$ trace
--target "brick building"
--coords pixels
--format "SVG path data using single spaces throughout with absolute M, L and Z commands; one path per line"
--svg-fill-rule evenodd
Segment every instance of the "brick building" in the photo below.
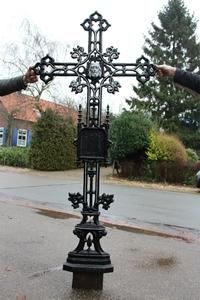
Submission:
M 45 100 L 40 99 L 38 103 L 33 97 L 17 92 L 0 98 L 0 146 L 7 145 L 11 146 L 28 147 L 30 146 L 32 135 L 32 127 L 37 121 L 40 116 L 40 112 L 49 109 L 55 111 L 64 117 L 70 116 L 76 123 L 77 116 L 77 112 L 73 109 L 66 106 Z

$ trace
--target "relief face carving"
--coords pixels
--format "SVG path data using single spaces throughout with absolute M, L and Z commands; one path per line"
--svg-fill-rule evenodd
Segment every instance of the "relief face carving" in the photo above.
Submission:
M 100 78 L 102 75 L 102 70 L 99 62 L 98 61 L 94 62 L 96 61 L 92 61 L 89 67 L 89 77 L 92 78 Z

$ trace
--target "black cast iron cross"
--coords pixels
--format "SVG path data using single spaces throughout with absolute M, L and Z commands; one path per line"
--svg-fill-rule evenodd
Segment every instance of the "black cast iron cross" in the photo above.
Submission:
M 88 52 L 85 52 L 83 47 L 77 46 L 71 53 L 71 57 L 77 62 L 56 62 L 53 58 L 48 55 L 42 58 L 41 62 L 36 64 L 34 70 L 47 85 L 54 77 L 73 76 L 76 78 L 70 83 L 71 90 L 77 94 L 82 92 L 86 87 L 87 91 L 87 103 L 86 118 L 83 122 L 81 107 L 79 107 L 78 124 L 78 130 L 76 143 L 77 149 L 77 159 L 84 164 L 83 189 L 83 194 L 77 193 L 69 193 L 69 198 L 74 208 L 78 208 L 81 203 L 82 207 L 82 222 L 75 227 L 74 234 L 78 236 L 79 240 L 78 245 L 74 251 L 69 252 L 67 260 L 62 269 L 73 272 L 73 287 L 91 288 L 102 289 L 103 279 L 103 273 L 113 271 L 109 254 L 103 251 L 100 244 L 100 239 L 106 235 L 105 227 L 99 223 L 99 207 L 101 204 L 104 209 L 108 209 L 113 200 L 113 195 L 105 194 L 99 195 L 100 166 L 106 163 L 107 157 L 107 151 L 110 141 L 108 140 L 109 118 L 109 108 L 107 108 L 106 120 L 102 120 L 102 91 L 105 87 L 108 93 L 114 94 L 121 87 L 119 82 L 114 79 L 115 77 L 134 76 L 139 82 L 143 84 L 149 80 L 151 76 L 155 76 L 155 67 L 143 56 L 136 60 L 136 63 L 115 63 L 114 60 L 118 59 L 119 55 L 118 49 L 111 46 L 103 53 L 102 44 L 102 34 L 109 28 L 110 24 L 97 12 L 95 12 L 81 24 L 85 31 L 88 31 L 89 36 L 88 41 Z

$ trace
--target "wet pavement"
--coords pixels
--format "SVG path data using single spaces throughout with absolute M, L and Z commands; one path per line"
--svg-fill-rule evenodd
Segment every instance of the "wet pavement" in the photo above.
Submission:
M 179 239 L 161 236 L 150 235 L 146 232 L 140 233 L 118 229 L 114 226 L 107 227 L 108 235 L 102 239 L 101 244 L 104 250 L 110 254 L 114 269 L 114 273 L 104 274 L 104 287 L 102 291 L 86 290 L 75 290 L 71 288 L 72 282 L 72 274 L 62 270 L 62 266 L 66 259 L 67 253 L 77 246 L 78 238 L 71 233 L 79 220 L 71 215 L 45 208 L 46 207 L 32 208 L 22 203 L 18 203 L 11 198 L 6 200 L 0 197 L 0 300 L 23 300 L 68 300 L 81 299 L 94 300 L 98 299 L 113 300 L 199 300 L 200 290 L 199 274 L 200 270 L 200 244 L 196 242 L 187 242 Z
M 139 228 L 160 233 L 168 234 L 188 239 L 199 239 L 200 233 L 200 200 L 199 193 L 196 189 L 188 188 L 188 192 L 181 192 L 180 187 L 175 192 L 175 186 L 173 191 L 165 189 L 159 185 L 159 189 L 151 188 L 144 188 L 144 183 L 134 187 L 131 182 L 121 180 L 109 179 L 108 175 L 112 174 L 112 168 L 101 168 L 101 175 L 100 193 L 114 194 L 114 201 L 108 211 L 101 209 L 101 217 L 105 220 L 117 225 L 129 227 Z M 22 169 L 4 167 L 0 167 L 0 198 L 13 199 L 19 203 L 31 203 L 36 206 L 44 206 L 74 214 L 80 214 L 81 208 L 74 210 L 68 200 L 68 192 L 78 192 L 82 193 L 83 188 L 82 183 L 83 169 L 57 172 L 44 172 Z
M 160 217 L 157 222 L 145 221 L 134 217 L 130 218 L 112 214 L 101 214 L 100 220 L 107 227 L 108 235 L 101 240 L 102 248 L 111 255 L 111 259 L 115 272 L 104 275 L 104 287 L 102 291 L 72 290 L 72 274 L 62 270 L 62 266 L 66 259 L 68 252 L 77 247 L 78 239 L 73 233 L 74 226 L 80 221 L 80 212 L 72 210 L 67 204 L 66 199 L 62 206 L 59 204 L 65 193 L 67 199 L 66 184 L 71 187 L 71 191 L 76 191 L 82 180 L 82 172 L 75 170 L 68 172 L 41 172 L 0 167 L 0 295 L 0 300 L 68 300 L 81 299 L 94 300 L 98 299 L 115 300 L 200 300 L 200 288 L 199 278 L 200 264 L 200 234 L 198 226 L 199 214 L 199 194 L 195 191 L 184 195 L 179 192 L 167 192 L 160 200 L 159 191 L 146 189 L 147 196 L 150 201 L 152 196 L 157 213 Z M 165 206 L 160 210 L 161 206 L 158 202 L 163 203 L 169 198 L 168 205 L 174 208 L 166 210 L 166 214 L 173 213 L 174 217 L 180 214 L 180 224 L 192 224 L 195 226 L 181 226 L 171 223 L 164 223 Z M 132 193 L 133 187 L 119 183 L 115 187 L 123 196 L 119 209 L 123 210 L 129 196 L 133 197 Z M 133 195 L 140 200 L 138 204 L 132 200 L 134 208 L 145 206 L 145 202 L 141 195 L 140 190 L 136 188 Z M 104 169 L 101 181 L 104 189 L 110 184 L 106 176 L 111 173 L 109 169 Z M 182 205 L 180 212 L 176 212 L 173 202 L 175 200 Z M 146 212 L 148 216 L 151 212 L 151 205 L 149 201 Z M 139 209 L 140 215 L 143 210 Z M 46 194 L 49 188 L 49 195 Z

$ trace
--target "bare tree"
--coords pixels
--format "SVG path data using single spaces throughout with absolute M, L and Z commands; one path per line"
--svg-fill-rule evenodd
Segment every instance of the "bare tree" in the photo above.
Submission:
M 41 34 L 39 30 L 36 26 L 31 24 L 26 18 L 22 23 L 20 29 L 22 33 L 22 42 L 20 43 L 13 42 L 5 45 L 5 49 L 3 55 L 2 61 L 5 67 L 6 66 L 10 74 L 23 74 L 28 67 L 33 65 L 37 62 L 41 60 L 41 58 L 48 54 L 55 58 L 58 56 L 64 59 L 68 54 L 69 45 L 64 47 L 61 43 L 54 41 L 49 41 L 45 36 Z M 42 81 L 38 81 L 38 82 L 27 87 L 26 91 L 30 95 L 34 97 L 38 102 L 42 95 L 43 94 L 48 95 L 52 100 L 56 98 L 61 97 L 57 91 L 61 91 L 59 81 L 53 82 L 49 85 L 50 84 L 45 85 Z
M 35 65 L 35 63 L 40 61 L 42 57 L 46 56 L 48 54 L 56 59 L 65 61 L 70 54 L 69 48 L 72 48 L 68 45 L 65 46 L 57 41 L 51 41 L 46 38 L 35 25 L 31 24 L 27 19 L 24 19 L 19 30 L 19 35 L 21 42 L 13 42 L 4 45 L 4 50 L 1 49 L 1 60 L 3 71 L 8 73 L 10 77 L 22 74 L 31 66 Z M 39 81 L 27 87 L 25 93 L 32 96 L 36 100 L 35 103 L 36 108 L 40 110 L 39 100 L 43 97 L 43 98 L 69 106 L 75 108 L 76 106 L 73 99 L 70 98 L 70 101 L 64 101 L 69 98 L 64 94 L 63 89 L 59 80 L 54 81 L 46 85 L 43 81 L 39 80 Z M 0 112 L 6 123 L 5 127 L 7 128 L 6 137 L 6 145 L 9 146 L 11 145 L 13 121 L 18 108 L 14 108 L 11 112 L 7 112 L 2 106 Z

